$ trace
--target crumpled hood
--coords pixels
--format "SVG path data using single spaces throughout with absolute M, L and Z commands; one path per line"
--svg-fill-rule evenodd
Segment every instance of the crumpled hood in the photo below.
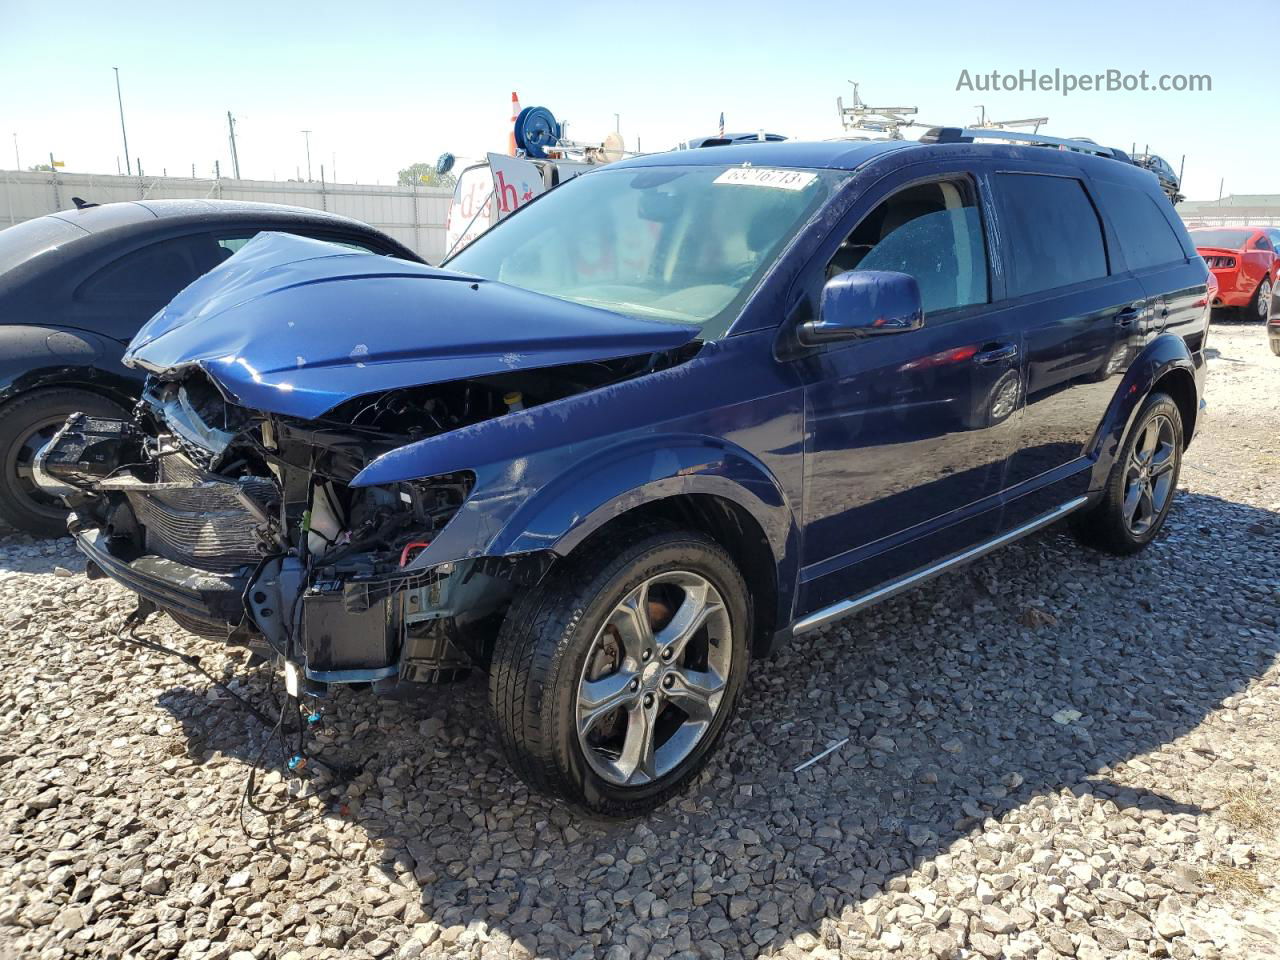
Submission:
M 124 363 L 159 374 L 198 365 L 243 407 L 311 419 L 352 397 L 393 389 L 529 369 L 642 354 L 679 347 L 698 336 L 696 326 L 639 319 L 564 301 L 496 282 L 286 234 L 268 233 L 257 236 L 226 262 L 188 286 L 138 332 L 125 355 Z

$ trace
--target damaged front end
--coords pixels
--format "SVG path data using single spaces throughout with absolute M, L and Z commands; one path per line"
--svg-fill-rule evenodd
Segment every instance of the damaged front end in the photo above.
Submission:
M 474 482 L 471 474 L 461 473 L 387 487 L 352 488 L 348 482 L 375 457 L 414 438 L 382 429 L 380 423 L 423 414 L 408 397 L 380 397 L 363 416 L 371 424 L 309 423 L 248 411 L 224 399 L 204 374 L 194 371 L 178 382 L 151 381 L 133 422 L 74 415 L 42 455 L 41 470 L 64 488 L 73 512 L 69 527 L 90 563 L 90 575 L 109 575 L 162 609 L 188 630 L 279 654 L 317 682 L 448 679 L 485 654 L 479 629 L 504 607 L 512 585 L 483 572 L 447 564 L 428 570 L 409 569 L 413 559 L 461 507 Z M 493 413 L 491 395 L 480 406 L 448 412 L 443 402 L 429 404 L 442 426 Z
M 293 665 L 317 690 L 326 683 L 445 680 L 487 659 L 492 639 L 516 585 L 541 576 L 551 554 L 490 557 L 478 543 L 446 556 L 421 557 L 472 495 L 477 475 L 468 469 L 380 485 L 351 482 L 379 458 L 433 438 L 682 363 L 697 352 L 696 328 L 634 319 L 415 264 L 360 254 L 298 237 L 264 235 L 181 293 L 137 335 L 125 358 L 151 375 L 130 421 L 74 415 L 39 456 L 39 475 L 62 494 L 73 511 L 69 526 L 95 575 L 111 576 L 197 633 L 248 645 Z

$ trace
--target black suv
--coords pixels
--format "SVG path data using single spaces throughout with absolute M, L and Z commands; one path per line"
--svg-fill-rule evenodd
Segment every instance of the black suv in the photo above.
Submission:
M 359 221 L 319 211 L 273 204 L 193 199 L 90 204 L 27 221 L 0 231 L 0 519 L 39 536 L 65 534 L 66 509 L 32 482 L 33 457 L 72 411 L 119 417 L 139 397 L 144 372 L 120 364 L 125 347 L 141 325 L 191 281 L 223 262 L 261 231 L 279 231 L 331 241 L 357 250 L 418 261 L 417 256 L 398 242 Z

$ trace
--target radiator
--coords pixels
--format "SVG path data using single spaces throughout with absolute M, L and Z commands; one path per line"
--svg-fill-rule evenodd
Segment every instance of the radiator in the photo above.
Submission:
M 240 499 L 241 490 L 266 511 L 277 498 L 277 486 L 271 478 L 247 477 L 237 481 L 225 480 L 202 470 L 179 453 L 169 453 L 157 459 L 157 482 L 192 484 L 190 488 L 132 492 L 128 495 L 138 520 L 145 529 L 147 549 L 156 555 L 204 570 L 225 574 L 245 565 L 256 564 L 263 556 L 256 531 L 262 522 Z

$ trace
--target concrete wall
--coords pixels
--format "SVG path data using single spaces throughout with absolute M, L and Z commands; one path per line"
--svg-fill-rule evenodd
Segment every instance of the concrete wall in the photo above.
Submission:
M 19 171 L 0 171 L 0 228 L 73 206 L 72 196 L 100 203 L 130 200 L 169 198 L 211 198 L 278 203 L 324 210 L 361 220 L 397 239 L 431 262 L 439 262 L 444 253 L 445 224 L 452 191 L 425 187 L 378 186 L 309 182 L 108 175 Z
M 1184 201 L 1175 208 L 1188 227 L 1203 226 L 1280 226 L 1280 195 L 1229 195 L 1218 201 Z

